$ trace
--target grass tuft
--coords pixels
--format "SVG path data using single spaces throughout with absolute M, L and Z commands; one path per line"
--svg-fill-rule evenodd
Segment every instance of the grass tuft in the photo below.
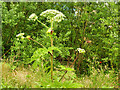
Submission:
M 62 76 L 64 72 L 62 71 L 54 71 L 54 75 L 55 77 L 53 79 L 54 82 L 51 82 L 50 75 L 49 73 L 44 73 L 39 70 L 39 68 L 33 71 L 31 68 L 31 67 L 24 68 L 23 66 L 19 67 L 16 67 L 16 69 L 11 69 L 11 64 L 5 63 L 0 63 L 1 66 L 2 64 L 2 88 L 118 88 L 118 78 L 117 74 L 114 73 L 114 71 L 109 72 L 108 74 L 104 74 L 104 70 L 97 70 L 94 68 L 92 68 L 91 72 L 93 73 L 89 76 L 85 75 L 86 76 L 81 76 L 81 78 L 78 78 L 75 74 L 74 72 L 70 71 L 65 75 L 64 79 L 60 82 L 59 81 L 60 77 Z

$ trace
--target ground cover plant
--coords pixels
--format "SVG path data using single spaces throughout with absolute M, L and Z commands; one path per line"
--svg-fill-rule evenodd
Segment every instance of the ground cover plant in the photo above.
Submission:
M 119 40 L 118 33 L 119 29 L 118 24 L 119 26 L 118 18 L 119 20 L 118 14 L 118 10 L 119 2 L 98 2 L 100 3 L 94 2 L 75 2 L 77 3 L 71 2 L 68 3 L 64 2 L 28 2 L 2 2 L 2 23 L 3 27 L 2 32 L 2 40 L 3 38 L 2 47 L 2 53 L 3 51 L 1 66 L 2 64 L 2 88 L 17 88 L 15 87 L 22 88 L 118 88 L 119 84 L 118 83 L 118 74 L 119 70 L 118 67 L 119 61 L 118 56 Z

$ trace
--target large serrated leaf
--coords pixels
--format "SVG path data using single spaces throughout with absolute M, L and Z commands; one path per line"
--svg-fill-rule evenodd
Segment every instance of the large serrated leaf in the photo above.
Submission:
M 52 46 L 53 47 L 49 47 L 48 50 L 51 54 L 53 49 L 54 50 L 59 51 L 59 53 L 62 53 L 60 49 L 58 47 Z
M 33 56 L 32 56 L 30 61 L 28 62 L 30 63 L 37 60 L 41 58 L 45 55 L 48 54 L 48 50 L 45 48 L 38 48 L 33 54 Z

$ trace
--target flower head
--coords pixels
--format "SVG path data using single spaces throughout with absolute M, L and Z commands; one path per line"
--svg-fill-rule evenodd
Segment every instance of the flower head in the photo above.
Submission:
M 112 28 L 112 26 L 107 26 L 110 28 Z
M 25 34 L 24 33 L 20 33 L 15 36 L 17 37 L 21 37 Z
M 16 39 L 19 40 L 19 38 Z
M 106 3 L 104 4 L 107 6 L 110 4 Z
M 26 37 L 22 36 L 21 39 L 24 39 Z
M 49 9 L 45 11 L 40 14 L 40 16 L 48 17 L 47 18 L 48 22 L 51 22 L 51 20 L 58 22 L 62 22 L 60 21 L 64 20 L 65 15 L 57 10 L 56 10 Z
M 34 20 L 34 21 L 38 18 L 36 14 L 34 13 L 29 16 L 29 20 Z
M 62 22 L 60 21 L 64 20 L 65 15 L 64 17 L 63 14 L 59 13 L 61 14 L 57 14 L 54 18 L 54 21 L 58 22 Z
M 85 50 L 80 48 L 77 48 L 77 51 L 80 53 L 85 53 Z
M 75 11 L 75 16 L 77 16 L 78 12 L 79 11 Z
M 22 35 L 24 35 L 24 33 L 20 33 L 15 36 L 17 37 L 21 37 L 21 39 L 22 39 L 26 38 Z M 18 41 L 18 38 L 17 39 Z

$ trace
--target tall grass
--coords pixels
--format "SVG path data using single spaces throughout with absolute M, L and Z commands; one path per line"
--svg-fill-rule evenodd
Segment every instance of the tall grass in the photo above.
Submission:
M 59 82 L 60 77 L 63 75 L 64 71 L 57 71 L 59 70 L 54 71 L 54 75 L 55 77 L 53 78 L 54 82 L 51 82 L 50 75 L 49 73 L 44 73 L 40 71 L 40 68 L 34 69 L 36 70 L 31 69 L 31 67 L 24 68 L 23 66 L 19 67 L 16 67 L 14 70 L 10 68 L 12 67 L 11 65 L 13 64 L 9 64 L 4 62 L 2 63 L 0 63 L 1 66 L 2 64 L 2 88 L 118 88 L 118 78 L 117 74 L 114 73 L 114 71 L 109 72 L 108 74 L 104 74 L 104 70 L 102 70 L 100 71 L 94 68 L 92 68 L 91 72 L 93 73 L 89 76 L 85 75 L 86 76 L 81 76 L 80 78 L 76 77 L 75 73 L 71 71 L 68 72 L 62 80 L 63 81 Z

